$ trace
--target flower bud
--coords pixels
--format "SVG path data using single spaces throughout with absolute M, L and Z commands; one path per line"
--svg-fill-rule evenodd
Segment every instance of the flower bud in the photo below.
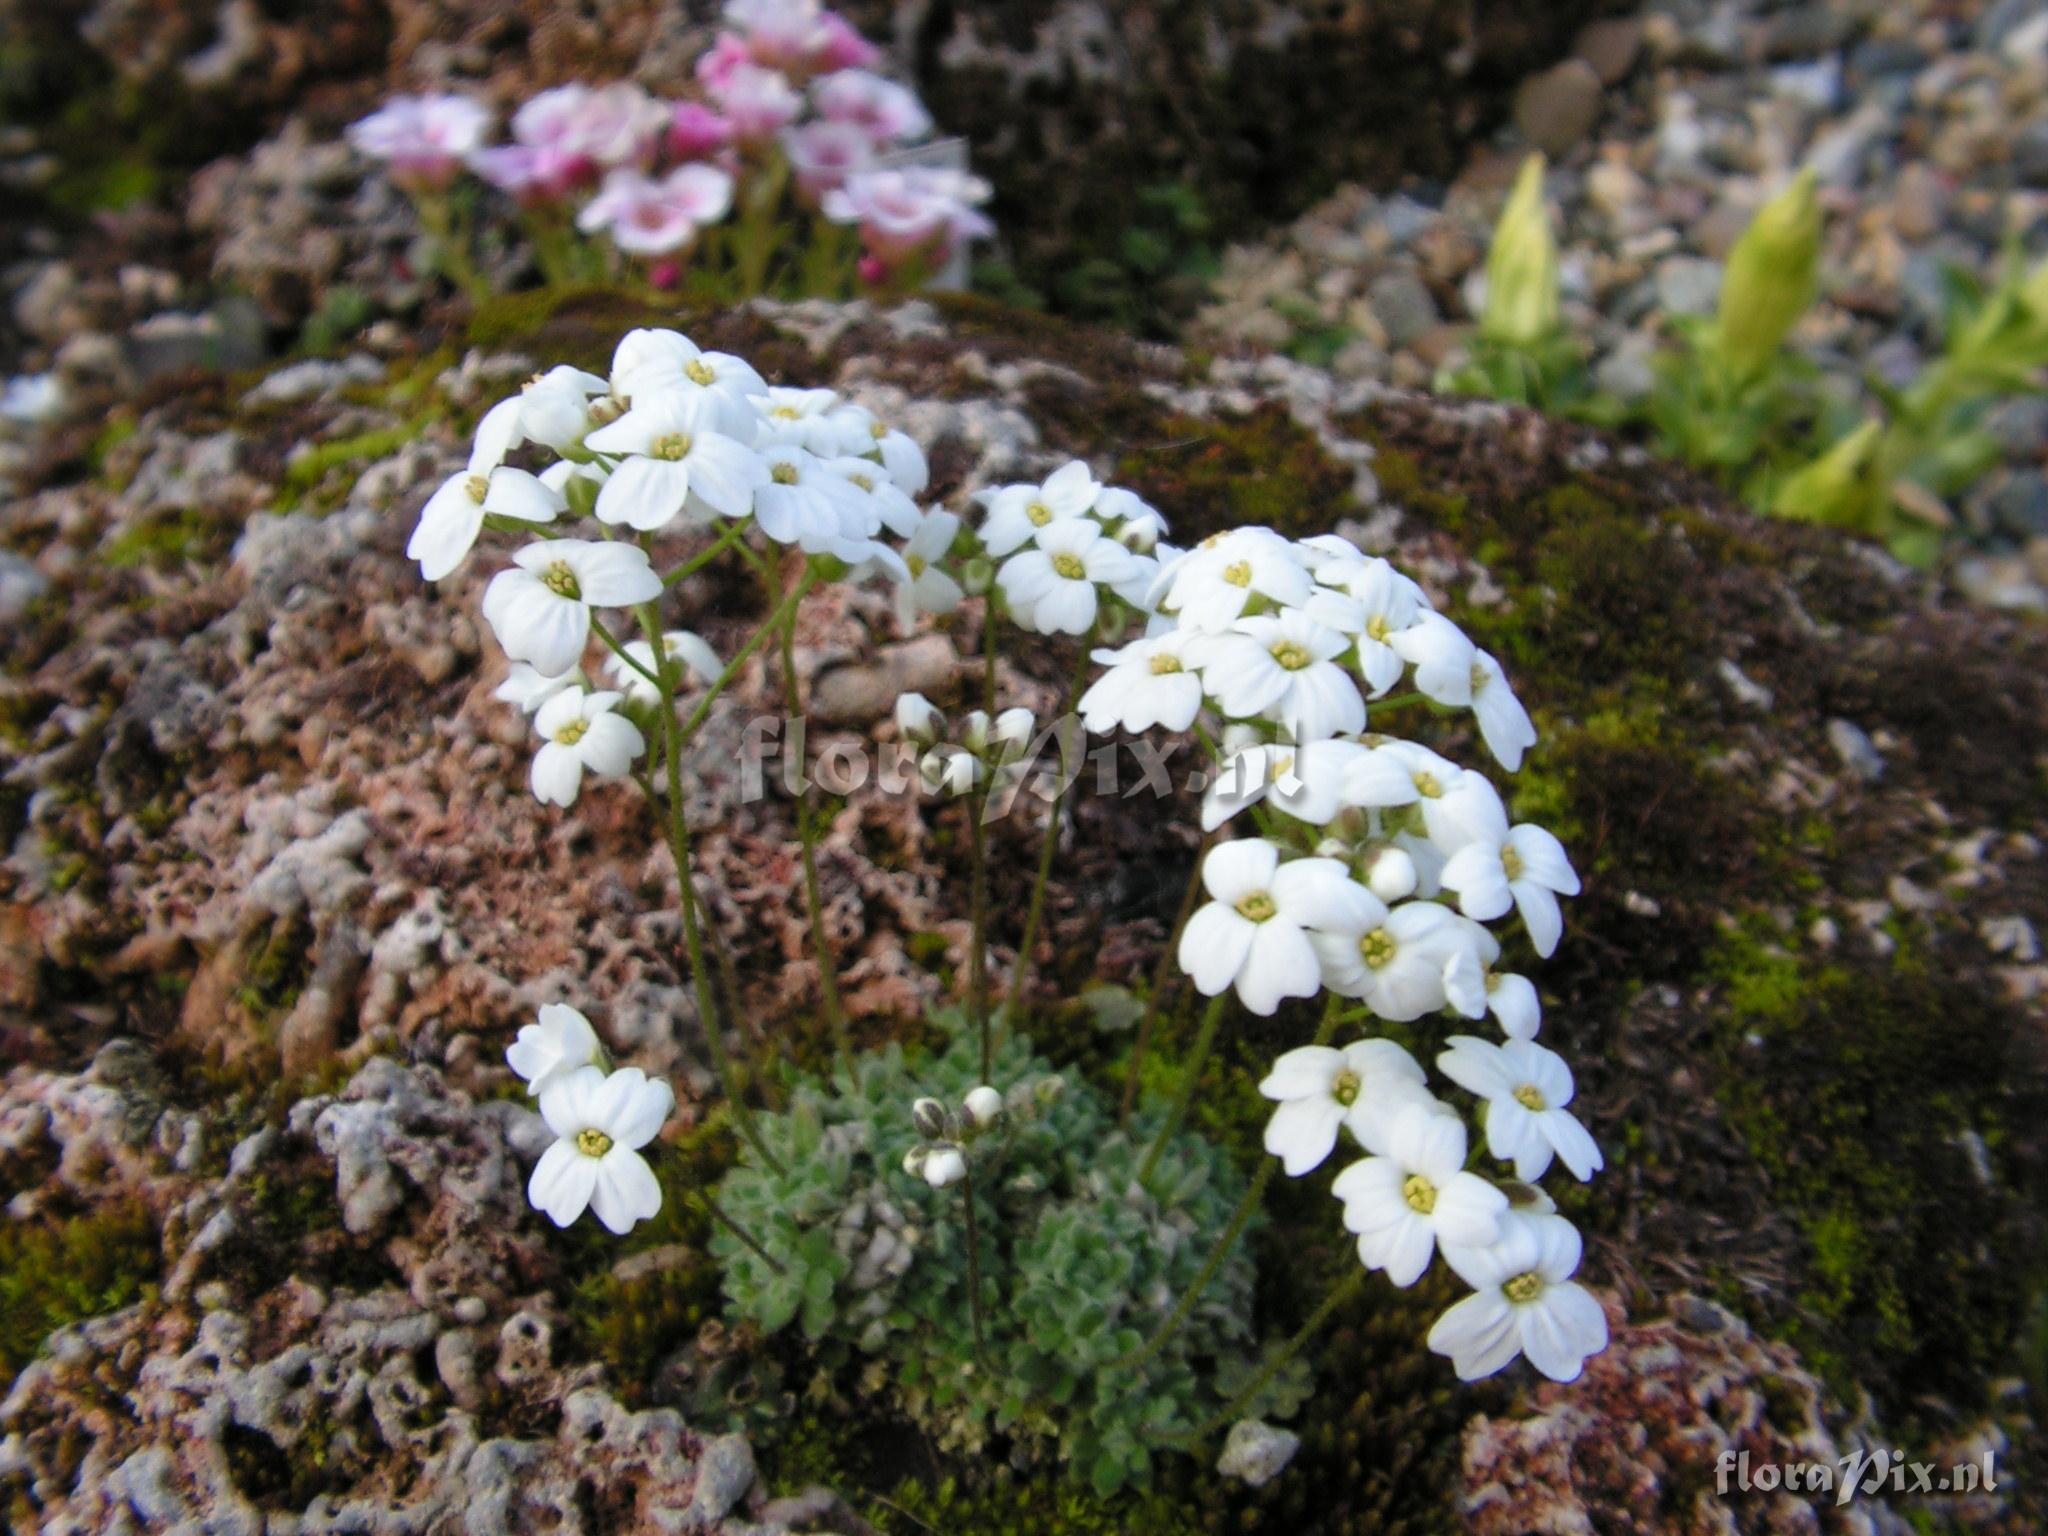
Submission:
M 968 1169 L 964 1155 L 957 1146 L 942 1145 L 931 1149 L 924 1163 L 923 1176 L 933 1189 L 942 1189 L 965 1178 Z
M 899 731 L 906 739 L 927 745 L 939 739 L 944 730 L 944 717 L 924 695 L 912 692 L 900 695 L 895 704 L 895 719 Z
M 1222 758 L 1227 759 L 1262 744 L 1265 739 L 1257 727 L 1243 722 L 1227 724 L 1222 733 L 1219 751 Z
M 1769 509 L 1778 517 L 1844 527 L 1863 527 L 1877 494 L 1871 472 L 1882 433 L 1882 423 L 1872 418 L 1779 484 Z
M 1554 335 L 1559 325 L 1559 258 L 1543 193 L 1544 157 L 1536 153 L 1525 160 L 1495 230 L 1486 265 L 1487 290 L 1479 331 L 1488 339 L 1526 350 Z
M 1370 856 L 1365 882 L 1374 895 L 1383 902 L 1390 903 L 1411 896 L 1418 885 L 1418 873 L 1412 857 L 1403 849 L 1388 846 L 1381 848 Z
M 1036 732 L 1036 720 L 1031 710 L 1019 706 L 1004 711 L 996 717 L 991 732 L 1000 757 L 1007 759 L 1021 756 L 1029 747 Z
M 1003 1112 L 1004 1102 L 1001 1093 L 992 1086 L 984 1084 L 976 1087 L 967 1094 L 964 1103 L 966 1111 L 976 1125 L 985 1126 L 992 1124 Z
M 969 595 L 980 596 L 988 593 L 994 579 L 995 567 L 992 561 L 984 557 L 976 556 L 967 559 L 962 563 L 960 577 L 963 590 Z
M 960 745 L 978 756 L 986 754 L 990 739 L 991 723 L 989 715 L 985 711 L 977 709 L 969 712 L 963 719 L 958 739 Z
M 931 794 L 964 795 L 972 791 L 980 776 L 981 768 L 979 762 L 971 753 L 949 746 L 939 746 L 925 753 L 919 762 L 920 779 L 926 792 Z
M 919 1134 L 928 1141 L 938 1141 L 947 1134 L 947 1117 L 945 1107 L 938 1099 L 923 1097 L 915 1100 L 911 1111 L 913 1122 Z
M 1821 212 L 1815 196 L 1815 173 L 1809 168 L 1760 210 L 1730 252 L 1723 283 L 1715 328 L 1715 347 L 1723 361 L 1738 377 L 1758 374 L 1773 360 L 1793 326 L 1811 305 L 1816 292 L 1822 228 Z
M 907 1150 L 902 1158 L 902 1166 L 905 1173 L 914 1177 L 923 1177 L 930 1149 L 922 1145 L 916 1145 Z

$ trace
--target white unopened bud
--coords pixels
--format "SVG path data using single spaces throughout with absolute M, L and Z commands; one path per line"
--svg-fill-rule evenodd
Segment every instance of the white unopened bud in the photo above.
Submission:
M 977 709 L 969 712 L 963 719 L 958 740 L 960 745 L 978 755 L 984 754 L 989 744 L 991 727 L 990 716 L 984 711 Z
M 938 739 L 944 728 L 944 717 L 924 695 L 912 692 L 900 695 L 895 704 L 895 720 L 900 733 L 907 739 L 923 744 L 930 744 Z
M 1027 750 L 1036 732 L 1036 719 L 1028 708 L 1017 707 L 1004 711 L 995 718 L 992 730 L 993 739 L 1003 759 L 1019 757 Z
M 1408 897 L 1415 891 L 1418 881 L 1417 871 L 1411 855 L 1399 848 L 1385 847 L 1374 853 L 1367 875 L 1366 884 L 1373 894 L 1383 902 L 1389 903 Z
M 912 1120 L 919 1134 L 929 1141 L 937 1140 L 947 1135 L 947 1115 L 944 1105 L 936 1099 L 927 1097 L 917 1099 L 911 1108 Z
M 968 1171 L 965 1157 L 959 1147 L 943 1145 L 931 1149 L 924 1162 L 923 1176 L 933 1189 L 943 1189 L 965 1178 Z
M 968 1114 L 977 1125 L 984 1126 L 992 1124 L 1002 1113 L 1004 1106 L 1003 1096 L 994 1087 L 984 1084 L 974 1088 L 966 1095 L 964 1106 Z
M 980 762 L 970 753 L 956 748 L 940 746 L 924 754 L 919 763 L 920 778 L 926 792 L 934 794 L 965 795 L 974 788 L 980 773 Z
M 920 1144 L 907 1150 L 902 1158 L 902 1166 L 905 1173 L 914 1177 L 923 1177 L 930 1150 Z

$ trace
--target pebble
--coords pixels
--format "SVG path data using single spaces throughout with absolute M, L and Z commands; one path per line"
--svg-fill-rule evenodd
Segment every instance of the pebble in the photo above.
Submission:
M 1604 94 L 1603 79 L 1592 64 L 1576 56 L 1526 80 L 1518 91 L 1514 107 L 1514 123 L 1528 141 L 1552 157 L 1563 156 L 1585 138 L 1598 118 Z
M 1411 272 L 1393 271 L 1375 279 L 1368 292 L 1372 310 L 1395 347 L 1408 347 L 1438 324 L 1440 319 L 1433 295 L 1420 277 Z
M 1830 746 L 1844 765 L 1856 778 L 1865 783 L 1874 783 L 1881 779 L 1885 770 L 1885 763 L 1869 736 L 1861 727 L 1843 718 L 1835 717 L 1827 721 L 1826 732 Z
M 1672 256 L 1659 263 L 1655 275 L 1655 291 L 1659 308 L 1668 315 L 1699 316 L 1711 314 L 1716 307 L 1722 280 L 1721 263 L 1708 259 L 1686 256 Z
M 1573 54 L 1591 67 L 1603 85 L 1612 86 L 1626 78 L 1634 68 L 1643 46 L 1643 26 L 1639 19 L 1632 17 L 1598 19 L 1584 27 L 1574 41 Z
M 1262 1488 L 1283 1472 L 1298 1450 L 1301 1442 L 1298 1435 L 1256 1419 L 1245 1419 L 1232 1426 L 1216 1465 L 1219 1475 L 1239 1480 L 1253 1488 Z

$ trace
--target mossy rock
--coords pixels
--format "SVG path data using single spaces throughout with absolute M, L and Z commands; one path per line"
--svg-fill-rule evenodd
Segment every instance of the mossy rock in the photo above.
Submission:
M 1715 1294 L 1760 1333 L 1792 1343 L 1843 1404 L 1909 1447 L 1994 1424 L 2023 1468 L 2041 1457 L 2010 1386 L 2038 1355 L 2048 1128 L 2039 934 L 2048 930 L 2048 632 L 1975 608 L 1834 533 L 1758 521 L 1703 484 L 1589 433 L 1495 406 L 1390 393 L 1275 359 L 1200 359 L 966 298 L 895 316 L 754 309 L 679 317 L 702 344 L 745 353 L 779 381 L 877 388 L 926 406 L 935 501 L 1078 454 L 1158 504 L 1181 542 L 1253 517 L 1304 535 L 1345 525 L 1419 575 L 1508 668 L 1543 737 L 1509 790 L 1518 812 L 1558 828 L 1587 882 L 1554 961 L 1527 962 L 1610 1168 L 1565 1208 L 1589 1233 L 1588 1277 L 1643 1321 L 1679 1290 Z M 1467 1389 L 1420 1342 L 1444 1294 L 1372 1291 L 1327 1334 L 1300 1458 L 1264 1492 L 1226 1488 L 1193 1459 L 1165 1468 L 1148 1502 L 1105 1505 L 1060 1484 L 878 1453 L 901 1423 L 813 1422 L 808 1355 L 734 1334 L 707 1353 L 707 1229 L 679 1208 L 644 1255 L 575 1240 L 558 1290 L 572 1349 L 635 1399 L 685 1403 L 693 1425 L 744 1389 L 766 1467 L 787 1483 L 828 1475 L 877 1523 L 1013 1530 L 1449 1530 L 1459 1523 L 1460 1433 L 1474 1414 L 1519 1412 L 1522 1377 Z M 272 623 L 277 600 L 224 564 L 229 539 L 144 517 L 135 563 L 59 562 L 33 628 L 7 637 L 11 729 L 39 753 L 54 722 L 120 701 L 142 644 L 177 633 L 193 670 L 225 688 L 236 673 L 227 637 Z M 1116 1084 L 1127 1043 L 1048 1001 L 1097 981 L 1142 983 L 1190 866 L 1192 798 L 1123 800 L 1085 790 L 1050 891 L 1036 1039 L 1056 1063 Z M 371 604 L 445 626 L 464 592 L 424 589 L 400 554 L 411 519 L 397 507 L 372 521 L 324 594 L 346 643 L 318 654 L 322 702 L 376 701 L 378 738 L 354 740 L 362 765 L 320 759 L 292 734 L 178 759 L 195 803 L 325 774 L 391 773 L 402 752 L 428 753 L 433 723 L 483 711 L 495 663 L 472 658 L 430 681 L 358 631 Z M 94 913 L 21 1009 L 39 1052 L 77 1057 L 108 1027 L 145 1035 L 111 962 L 143 926 L 144 861 L 104 869 L 102 787 L 83 769 L 31 829 L 90 867 L 47 904 Z M 466 350 L 599 365 L 622 330 L 660 317 L 635 298 L 596 291 L 493 305 L 463 334 L 424 333 L 385 393 L 410 424 L 423 488 L 455 466 L 475 401 L 454 410 L 418 379 Z M 1302 1183 L 1278 1194 L 1260 1250 L 1259 1331 L 1283 1337 L 1351 1259 L 1322 1193 Z M 292 445 L 329 438 L 346 402 L 245 413 L 232 392 L 196 390 L 139 408 L 138 437 L 234 429 L 284 498 Z M 87 434 L 49 457 L 42 491 L 0 510 L 0 543 L 32 557 L 62 538 L 92 542 L 101 512 Z M 1252 1166 L 1261 1106 L 1242 1072 L 1305 1038 L 1299 1013 L 1232 1026 L 1195 1122 Z M 596 797 L 579 809 L 573 864 L 610 873 L 574 918 L 596 932 L 663 895 L 621 810 Z M 569 848 L 527 848 L 444 875 L 458 848 L 392 853 L 380 870 L 396 912 L 423 888 L 499 890 L 540 859 L 571 863 Z M 737 985 L 803 1060 L 819 1048 L 781 952 L 735 926 Z M 1013 653 L 1027 678 L 1063 680 L 1073 655 L 1049 641 Z M 311 970 L 317 934 L 265 972 L 276 1004 Z M 706 622 L 740 633 L 750 589 L 708 587 Z M 927 812 L 939 875 L 965 890 L 960 838 Z M 787 850 L 786 804 L 749 808 L 748 837 Z M 831 860 L 828 881 L 877 876 L 883 840 Z M 710 1183 L 730 1153 L 723 1135 L 691 1142 L 690 1176 Z M 1029 872 L 1037 836 L 998 828 L 997 859 Z M 523 759 L 509 753 L 476 773 L 517 801 Z M 1022 903 L 997 902 L 997 943 L 1018 941 Z M 169 797 L 161 842 L 187 837 L 185 799 Z M 591 957 L 557 935 L 546 964 L 573 970 Z M 306 1188 L 278 1191 L 274 1224 L 297 1222 Z M 406 1048 L 446 1054 L 439 1018 Z M 1170 1013 L 1160 1033 L 1167 1060 L 1190 1026 Z M 652 1294 L 649 1277 L 672 1260 L 685 1281 Z M 863 1018 L 864 1044 L 903 1025 Z

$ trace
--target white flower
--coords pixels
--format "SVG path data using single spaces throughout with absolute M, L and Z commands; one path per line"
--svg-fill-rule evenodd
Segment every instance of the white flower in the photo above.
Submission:
M 989 731 L 989 745 L 998 761 L 1006 761 L 1018 758 L 1028 751 L 1037 732 L 1037 719 L 1029 708 L 1018 706 L 1000 712 L 991 723 Z
M 722 414 L 716 430 L 750 445 L 758 429 L 758 416 L 749 400 L 767 394 L 768 387 L 753 366 L 731 354 L 700 349 L 688 338 L 673 330 L 645 328 L 628 332 L 615 349 L 610 372 L 610 388 L 627 402 L 638 402 L 642 397 L 676 391 L 710 390 L 734 408 L 729 414 Z
M 999 570 L 997 579 L 1020 624 L 1043 633 L 1086 634 L 1096 626 L 1099 603 L 1098 584 L 1112 585 L 1126 577 L 1133 557 L 1091 521 L 1070 517 L 1039 530 L 1036 546 L 1013 555 Z
M 528 545 L 514 554 L 515 567 L 494 575 L 484 595 L 483 611 L 509 658 L 530 661 L 543 675 L 569 671 L 579 663 L 587 640 L 592 608 L 628 607 L 657 598 L 663 589 L 643 550 L 624 543 L 553 540 Z
M 964 1155 L 959 1148 L 949 1145 L 941 1145 L 930 1150 L 922 1164 L 922 1175 L 933 1189 L 943 1189 L 965 1178 L 967 1173 L 967 1166 Z
M 1221 763 L 1201 802 L 1201 826 L 1211 832 L 1246 808 L 1269 798 L 1293 818 L 1314 825 L 1326 825 L 1341 809 L 1340 795 L 1349 759 L 1365 749 L 1352 742 L 1319 740 L 1302 744 L 1259 744 L 1234 754 Z
M 1382 1269 L 1397 1287 L 1411 1286 L 1425 1272 L 1440 1240 L 1446 1245 L 1481 1246 L 1494 1243 L 1510 1203 L 1500 1189 L 1464 1169 L 1467 1146 L 1466 1125 L 1458 1118 L 1421 1105 L 1409 1105 L 1394 1115 L 1384 1155 L 1371 1156 L 1340 1171 L 1330 1189 L 1344 1204 L 1343 1220 L 1346 1230 L 1358 1235 L 1359 1259 L 1369 1268 Z
M 545 1004 L 538 1010 L 538 1022 L 523 1026 L 505 1055 L 513 1071 L 528 1083 L 529 1096 L 537 1097 L 575 1072 L 599 1063 L 603 1057 L 600 1042 L 586 1017 L 577 1009 L 561 1004 Z
M 934 510 L 921 519 L 909 536 L 901 552 L 909 580 L 899 586 L 897 608 L 899 622 L 907 628 L 917 613 L 945 614 L 956 608 L 965 596 L 959 582 L 938 564 L 948 555 L 962 522 L 952 513 Z
M 1385 693 L 1401 676 L 1406 662 L 1391 642 L 1393 637 L 1411 627 L 1428 610 L 1428 601 L 1419 586 L 1383 559 L 1375 558 L 1366 561 L 1347 575 L 1342 585 L 1361 605 L 1363 623 L 1356 640 L 1360 668 L 1375 696 Z
M 1002 1094 L 991 1085 L 982 1084 L 969 1091 L 964 1100 L 964 1107 L 968 1114 L 977 1125 L 986 1126 L 993 1123 L 1003 1111 L 1004 1103 Z
M 543 674 L 526 662 L 515 662 L 493 695 L 496 699 L 516 706 L 525 714 L 534 714 L 555 695 L 572 686 L 583 686 L 583 674 L 575 667 L 556 674 Z
M 925 490 L 929 482 L 928 462 L 920 444 L 906 433 L 891 428 L 859 407 L 846 407 L 846 411 L 858 411 L 871 440 L 868 451 L 875 455 L 894 484 L 907 495 L 915 497 Z
M 1253 596 L 1263 597 L 1287 609 L 1307 601 L 1315 586 L 1290 542 L 1269 529 L 1246 526 L 1209 539 L 1162 566 L 1155 583 L 1156 600 L 1146 606 L 1179 614 L 1183 625 L 1208 632 L 1225 631 L 1238 621 Z
M 639 1150 L 655 1137 L 674 1107 L 670 1086 L 631 1067 L 608 1075 L 590 1066 L 552 1085 L 540 1097 L 541 1116 L 558 1138 L 537 1163 L 527 1188 L 530 1202 L 564 1228 L 589 1207 L 608 1230 L 620 1235 L 660 1212 L 662 1190 Z
M 1418 887 L 1418 871 L 1413 857 L 1404 849 L 1387 844 L 1371 850 L 1362 862 L 1362 882 L 1380 900 L 1390 904 L 1414 894 Z
M 1152 551 L 1168 531 L 1168 525 L 1160 513 L 1132 491 L 1118 487 L 1105 487 L 1097 497 L 1090 511 L 1093 516 L 1110 528 L 1113 536 L 1128 548 L 1141 553 Z
M 1110 668 L 1081 695 L 1077 708 L 1088 731 L 1104 735 L 1119 727 L 1136 734 L 1158 725 L 1174 731 L 1186 730 L 1200 710 L 1203 694 L 1200 678 L 1189 666 L 1186 649 L 1197 636 L 1177 630 L 1166 630 L 1115 649 L 1096 650 L 1091 657 Z
M 540 443 L 559 454 L 574 450 L 593 425 L 592 404 L 609 393 L 606 379 L 566 365 L 558 366 L 527 382 L 517 400 L 517 440 Z M 507 451 L 518 443 L 508 443 Z
M 898 537 L 909 538 L 918 527 L 921 514 L 913 501 L 889 479 L 884 468 L 872 459 L 851 455 L 841 455 L 821 461 L 826 470 L 850 482 L 868 498 L 869 506 L 867 516 L 871 526 L 887 529 Z
M 987 500 L 987 515 L 979 532 L 984 546 L 990 556 L 998 559 L 1024 546 L 1055 525 L 1084 515 L 1095 503 L 1102 489 L 1084 462 L 1075 459 L 1057 470 L 1040 485 L 1014 484 L 999 488 Z
M 1333 1149 L 1341 1125 L 1371 1150 L 1384 1151 L 1393 1119 L 1403 1107 L 1428 1099 L 1423 1070 L 1402 1046 L 1386 1039 L 1366 1039 L 1339 1049 L 1323 1046 L 1299 1047 L 1281 1055 L 1257 1088 L 1262 1095 L 1279 1103 L 1265 1127 L 1263 1142 L 1266 1152 L 1280 1157 L 1286 1174 L 1296 1178 L 1321 1165 Z
M 1562 1057 L 1533 1041 L 1512 1039 L 1502 1046 L 1473 1036 L 1450 1036 L 1450 1048 L 1437 1058 L 1438 1069 L 1453 1081 L 1486 1101 L 1487 1148 L 1495 1157 L 1513 1162 L 1517 1177 L 1526 1182 L 1539 1178 L 1549 1166 L 1554 1153 L 1582 1183 L 1605 1165 L 1599 1149 L 1579 1121 L 1565 1110 L 1575 1092 L 1571 1074 Z
M 957 796 L 969 794 L 984 775 L 984 765 L 975 753 L 959 747 L 941 744 L 932 748 L 919 759 L 920 781 L 927 793 Z
M 1179 943 L 1178 962 L 1202 994 L 1215 997 L 1234 984 L 1243 1006 L 1260 1015 L 1271 1015 L 1284 997 L 1312 997 L 1321 985 L 1321 970 L 1307 930 L 1347 919 L 1357 898 L 1372 899 L 1349 879 L 1341 862 L 1308 857 L 1280 865 L 1278 847 L 1262 838 L 1218 844 L 1204 858 L 1201 881 L 1212 900 L 1192 914 Z
M 435 582 L 459 567 L 480 534 L 487 513 L 537 524 L 551 523 L 567 506 L 562 497 L 529 472 L 504 466 L 480 471 L 473 467 L 448 479 L 428 500 L 406 548 L 407 557 L 419 562 L 423 578 Z
M 1533 1039 L 1540 1030 L 1541 1006 L 1535 986 L 1529 979 L 1518 974 L 1499 972 L 1488 967 L 1484 979 L 1487 1007 L 1510 1039 Z
M 584 446 L 597 453 L 628 456 L 617 466 L 597 496 L 596 514 L 600 521 L 648 531 L 664 527 L 688 504 L 701 516 L 743 517 L 752 507 L 757 490 L 768 482 L 769 470 L 751 448 L 717 429 L 726 409 L 715 392 L 674 390 L 645 395 L 618 420 L 587 435 Z
M 1263 716 L 1282 723 L 1298 741 L 1313 741 L 1364 729 L 1366 706 L 1355 681 L 1333 659 L 1350 648 L 1346 637 L 1296 611 L 1239 619 L 1230 631 L 1213 634 L 1198 650 L 1206 691 L 1224 713 L 1239 717 Z
M 817 110 L 826 120 L 856 125 L 874 141 L 906 143 L 924 136 L 932 129 L 932 118 L 912 90 L 866 70 L 844 69 L 828 75 L 814 85 L 813 96 Z
M 0 388 L 0 420 L 24 426 L 38 425 L 54 420 L 62 414 L 66 403 L 65 392 L 56 373 L 10 376 Z
M 623 695 L 608 691 L 586 693 L 579 688 L 561 692 L 544 704 L 535 717 L 535 727 L 542 740 L 531 767 L 531 787 L 538 800 L 568 808 L 577 800 L 585 768 L 601 777 L 617 777 L 629 771 L 632 760 L 646 750 L 645 738 L 632 723 L 613 711 Z
M 1459 894 L 1461 911 L 1476 920 L 1489 921 L 1504 915 L 1512 905 L 1520 914 L 1539 955 L 1546 957 L 1554 953 L 1563 928 L 1557 895 L 1577 895 L 1582 887 L 1558 839 L 1542 827 L 1526 823 L 1507 829 L 1503 822 L 1463 846 L 1447 860 L 1439 879 L 1444 888 Z
M 843 413 L 841 396 L 829 389 L 803 389 L 777 386 L 753 397 L 752 404 L 762 420 L 760 444 L 779 443 L 795 445 L 821 457 L 862 453 L 872 444 L 862 424 Z
M 1470 675 L 1471 707 L 1482 737 L 1490 751 L 1510 773 L 1518 770 L 1525 751 L 1536 742 L 1536 732 L 1526 711 L 1506 681 L 1498 661 L 1486 651 L 1476 651 Z
M 1472 703 L 1472 676 L 1478 653 L 1471 640 L 1454 624 L 1435 612 L 1424 612 L 1410 626 L 1388 635 L 1387 644 L 1415 669 L 1415 687 L 1428 698 L 1447 705 L 1462 707 Z
M 659 674 L 654 648 L 644 639 L 624 643 L 625 657 L 610 655 L 605 664 L 606 672 L 621 689 L 628 703 L 650 707 L 659 700 L 659 690 L 642 672 Z M 669 660 L 678 664 L 678 686 L 690 681 L 704 687 L 717 679 L 724 667 L 711 647 L 694 632 L 678 630 L 663 633 L 663 649 Z
M 1363 887 L 1354 887 L 1357 894 L 1345 911 L 1319 923 L 1312 938 L 1326 984 L 1341 995 L 1358 998 L 1380 1016 L 1394 1022 L 1406 1022 L 1445 1006 L 1445 968 L 1456 949 L 1474 942 L 1470 935 L 1477 928 L 1446 907 L 1430 901 L 1411 901 L 1390 909 Z
M 361 153 L 384 162 L 393 178 L 405 184 L 435 189 L 444 189 L 460 170 L 463 160 L 480 146 L 491 122 L 490 113 L 474 100 L 456 95 L 395 96 L 380 110 L 348 126 L 346 140 Z
M 1349 764 L 1343 795 L 1346 804 L 1380 810 L 1412 805 L 1420 810 L 1431 842 L 1447 855 L 1506 819 L 1497 793 L 1486 779 L 1413 742 L 1386 739 Z
M 796 545 L 809 553 L 832 553 L 852 563 L 866 557 L 868 537 L 873 533 L 871 502 L 855 484 L 827 470 L 822 461 L 806 449 L 785 442 L 766 447 L 760 456 L 768 477 L 755 493 L 755 517 L 760 530 L 779 543 Z
M 1604 1311 L 1590 1292 L 1572 1280 L 1581 1256 L 1581 1241 L 1574 1227 L 1559 1216 L 1511 1211 L 1502 1217 L 1496 1242 L 1471 1248 L 1446 1244 L 1445 1259 L 1476 1291 L 1451 1307 L 1429 1331 L 1430 1350 L 1450 1357 L 1461 1380 L 1473 1380 L 1499 1372 L 1521 1352 L 1545 1376 L 1564 1383 L 1578 1378 L 1586 1358 L 1606 1348 L 1609 1334 Z

